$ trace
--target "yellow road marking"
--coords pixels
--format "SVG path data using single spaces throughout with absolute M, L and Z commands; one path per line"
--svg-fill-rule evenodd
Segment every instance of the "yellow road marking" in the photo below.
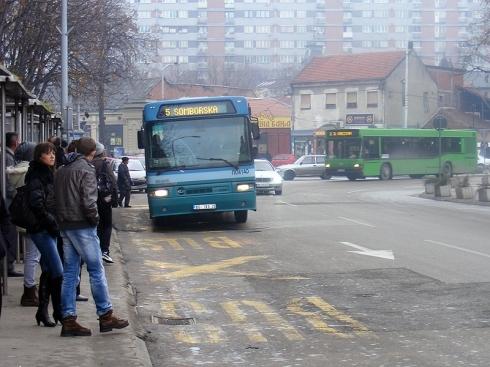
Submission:
M 238 324 L 245 324 L 247 320 L 247 316 L 245 314 L 239 307 L 239 301 L 230 301 L 228 302 L 221 303 L 221 305 L 227 314 L 228 314 L 232 321 Z M 258 343 L 263 342 L 267 342 L 267 339 L 254 327 L 250 325 L 244 327 L 244 331 L 251 342 Z
M 225 236 L 222 236 L 218 237 L 207 237 L 203 239 L 206 243 L 212 247 L 217 248 L 239 248 L 241 247 L 239 243 Z
M 168 278 L 183 278 L 193 276 L 197 274 L 210 273 L 217 272 L 224 269 L 234 266 L 240 265 L 255 260 L 264 259 L 268 256 L 243 256 L 230 259 L 224 260 L 214 263 L 207 264 L 194 266 L 187 266 L 179 270 L 163 275 L 163 277 Z
M 191 238 L 182 238 L 183 242 L 184 241 L 190 246 L 194 249 L 203 249 L 202 246 L 193 239 Z
M 343 313 L 339 311 L 333 306 L 328 303 L 321 298 L 316 296 L 307 297 L 307 300 L 320 309 L 329 315 L 329 316 L 347 324 L 351 326 L 357 334 L 363 336 L 370 332 L 370 330 L 360 322 Z
M 160 240 L 167 243 L 171 246 L 176 250 L 179 251 L 185 250 L 183 248 L 177 240 L 178 239 L 170 238 L 165 238 Z
M 302 299 L 298 298 L 295 298 L 291 300 L 291 303 L 286 307 L 289 311 L 299 315 L 305 317 L 308 323 L 314 327 L 315 329 L 328 334 L 332 334 L 341 337 L 348 337 L 348 335 L 340 332 L 334 328 L 330 327 L 321 317 L 321 316 L 314 312 L 304 310 L 300 304 Z
M 200 339 L 197 338 L 190 334 L 185 330 L 176 330 L 175 332 L 174 330 L 174 335 L 176 339 L 176 340 L 189 344 L 196 344 L 200 343 Z
M 242 303 L 246 305 L 250 306 L 254 308 L 264 316 L 271 325 L 275 327 L 279 330 L 285 335 L 288 340 L 295 341 L 304 340 L 303 336 L 292 326 L 285 320 L 278 315 L 271 307 L 264 303 L 259 301 L 243 300 Z

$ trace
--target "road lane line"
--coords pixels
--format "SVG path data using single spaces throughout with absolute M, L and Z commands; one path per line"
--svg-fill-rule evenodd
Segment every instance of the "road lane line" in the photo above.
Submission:
M 333 306 L 321 298 L 317 296 L 306 297 L 308 301 L 323 311 L 328 315 L 333 318 L 349 325 L 354 329 L 355 333 L 361 336 L 364 336 L 371 333 L 369 329 L 360 322 L 345 314 L 339 311 Z
M 273 327 L 275 327 L 283 333 L 288 340 L 293 341 L 297 341 L 304 340 L 303 336 L 291 325 L 285 320 L 276 313 L 271 307 L 264 303 L 259 301 L 243 300 L 242 303 L 249 306 L 254 308 L 264 316 Z
M 195 241 L 194 239 L 190 238 L 181 238 L 181 240 L 185 242 L 191 247 L 196 250 L 203 249 L 200 244 Z
M 296 207 L 297 205 L 286 202 L 282 200 L 278 200 L 278 203 L 284 204 L 289 206 Z
M 321 332 L 328 334 L 331 334 L 344 338 L 350 337 L 346 334 L 340 332 L 334 328 L 328 325 L 321 317 L 321 316 L 314 312 L 304 310 L 301 306 L 301 298 L 295 298 L 290 301 L 292 302 L 286 307 L 289 311 L 298 315 L 305 317 L 308 323 L 313 326 L 313 328 Z
M 254 343 L 258 343 L 267 342 L 267 338 L 266 338 L 259 332 L 255 326 L 250 325 L 246 325 L 247 317 L 245 313 L 240 309 L 239 305 L 239 301 L 230 301 L 221 303 L 222 307 L 229 316 L 233 322 L 239 324 L 243 325 L 244 331 L 250 341 Z
M 452 245 L 442 242 L 431 240 L 425 240 L 423 241 L 427 242 L 454 249 L 473 254 L 485 257 L 490 258 L 490 254 L 484 253 L 477 251 L 472 250 Z
M 343 217 L 340 216 L 339 219 L 342 219 L 351 222 L 361 225 L 373 228 L 375 228 L 377 227 L 368 223 L 362 222 L 351 218 Z

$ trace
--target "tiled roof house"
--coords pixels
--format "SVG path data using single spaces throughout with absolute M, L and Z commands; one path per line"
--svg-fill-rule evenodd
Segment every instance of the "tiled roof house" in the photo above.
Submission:
M 373 125 L 383 127 L 404 127 L 405 51 L 400 51 L 370 53 L 346 54 L 313 58 L 296 77 L 291 84 L 293 99 L 293 126 L 295 130 L 307 130 L 316 129 L 326 124 L 343 127 L 355 126 L 359 127 Z M 408 127 L 422 126 L 430 117 L 437 107 L 437 87 L 424 65 L 412 50 L 409 57 L 408 100 L 409 111 L 408 116 Z

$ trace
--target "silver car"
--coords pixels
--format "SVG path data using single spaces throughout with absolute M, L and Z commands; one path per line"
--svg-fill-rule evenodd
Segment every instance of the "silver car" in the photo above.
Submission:
M 267 193 L 273 191 L 277 195 L 281 195 L 283 190 L 283 180 L 281 176 L 276 172 L 276 170 L 268 160 L 260 159 L 255 159 L 254 162 L 255 166 L 256 188 L 256 192 L 262 192 Z
M 277 168 L 278 173 L 280 173 L 285 180 L 292 180 L 296 177 L 313 176 L 321 177 L 323 179 L 328 179 L 332 176 L 327 175 L 325 169 L 325 155 L 304 155 L 299 158 L 292 164 L 282 165 Z

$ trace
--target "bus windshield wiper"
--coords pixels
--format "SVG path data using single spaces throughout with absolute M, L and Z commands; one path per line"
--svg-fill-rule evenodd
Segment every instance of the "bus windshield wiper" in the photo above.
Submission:
M 221 161 L 236 169 L 237 170 L 239 170 L 239 165 L 237 164 L 232 163 L 229 161 L 225 159 L 221 158 L 206 158 L 196 157 L 197 160 L 215 161 Z

